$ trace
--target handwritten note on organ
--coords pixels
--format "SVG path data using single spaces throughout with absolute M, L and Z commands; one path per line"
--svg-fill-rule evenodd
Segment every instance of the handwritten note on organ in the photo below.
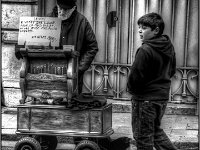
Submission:
M 60 35 L 61 27 L 61 21 L 59 18 L 47 17 L 20 17 L 19 31 L 18 40 L 18 45 L 25 45 L 23 44 L 30 45 L 39 45 L 50 46 L 48 45 L 55 46 L 59 46 Z

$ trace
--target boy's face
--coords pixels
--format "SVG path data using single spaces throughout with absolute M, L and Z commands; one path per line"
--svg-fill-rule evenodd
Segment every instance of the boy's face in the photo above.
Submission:
M 148 40 L 154 37 L 158 34 L 158 28 L 157 28 L 153 30 L 149 27 L 141 25 L 139 25 L 139 30 L 138 30 L 140 38 L 143 42 L 143 40 Z

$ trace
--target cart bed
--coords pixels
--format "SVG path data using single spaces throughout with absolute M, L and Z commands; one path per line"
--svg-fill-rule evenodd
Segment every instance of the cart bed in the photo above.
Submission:
M 97 108 L 84 110 L 77 110 L 79 111 L 67 109 L 66 110 L 65 106 L 57 105 L 19 105 L 17 111 L 18 109 L 17 132 L 15 133 L 22 134 L 34 134 L 57 135 L 78 136 L 82 135 L 87 136 L 108 136 L 113 133 L 112 126 L 112 104 L 108 104 L 98 109 Z

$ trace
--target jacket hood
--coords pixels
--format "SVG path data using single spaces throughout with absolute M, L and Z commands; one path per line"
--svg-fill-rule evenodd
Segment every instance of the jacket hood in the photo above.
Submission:
M 143 43 L 143 44 L 147 44 L 148 45 L 152 48 L 166 56 L 171 57 L 174 52 L 174 48 L 169 37 L 167 35 L 163 35 L 159 37 L 155 37 L 153 38 L 148 40 L 144 40 Z

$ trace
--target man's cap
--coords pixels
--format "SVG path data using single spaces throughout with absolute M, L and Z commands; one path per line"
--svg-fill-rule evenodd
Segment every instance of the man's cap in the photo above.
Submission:
M 76 0 L 57 0 L 57 4 L 62 8 L 65 9 L 69 9 L 73 8 L 76 4 Z

